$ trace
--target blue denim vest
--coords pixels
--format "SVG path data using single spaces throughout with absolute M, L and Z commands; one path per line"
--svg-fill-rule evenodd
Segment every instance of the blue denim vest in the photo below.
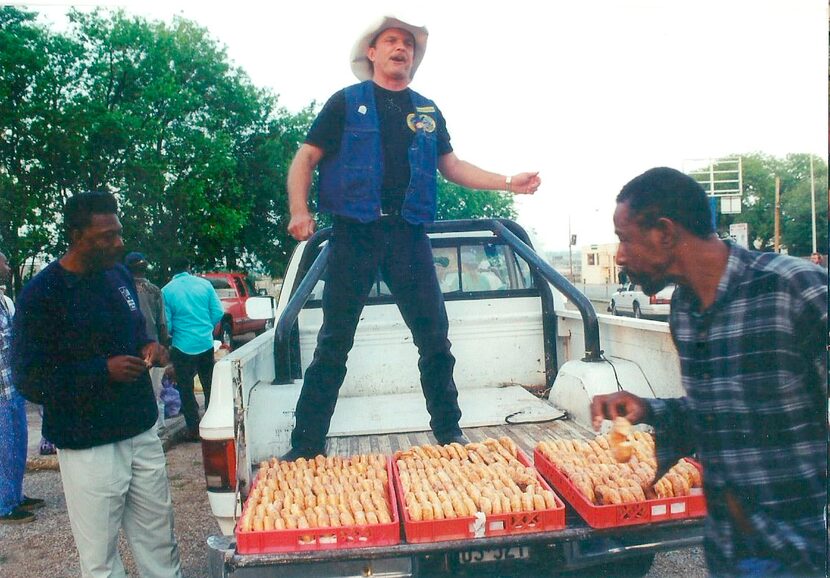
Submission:
M 379 123 L 374 94 L 374 85 L 371 80 L 345 88 L 346 111 L 345 126 L 340 148 L 337 153 L 326 157 L 320 164 L 319 198 L 318 209 L 322 212 L 350 218 L 365 223 L 378 219 L 381 212 L 381 189 L 383 177 L 383 156 Z M 409 150 L 410 178 L 402 209 L 402 217 L 411 224 L 431 223 L 435 218 L 437 186 L 436 174 L 437 164 L 435 105 L 432 101 L 411 90 L 412 99 L 416 114 L 416 132 Z

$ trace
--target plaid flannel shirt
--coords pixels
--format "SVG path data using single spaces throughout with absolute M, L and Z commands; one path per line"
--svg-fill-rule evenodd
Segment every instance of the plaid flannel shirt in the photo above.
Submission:
M 770 253 L 751 252 L 729 242 L 730 254 L 713 305 L 701 314 L 696 296 L 683 286 L 674 293 L 669 326 L 680 357 L 682 380 L 687 397 L 650 401 L 650 419 L 656 430 L 658 461 L 661 468 L 669 467 L 679 456 L 696 452 L 704 468 L 704 485 L 709 514 L 706 524 L 706 552 L 708 565 L 714 574 L 731 574 L 738 559 L 751 556 L 772 557 L 791 567 L 824 573 L 827 538 L 824 514 L 827 501 L 827 271 L 802 260 Z M 735 502 L 742 513 L 740 522 L 733 515 Z M 752 531 L 738 531 L 738 525 L 748 523 Z
M 2 294 L 0 294 L 0 399 L 5 400 L 10 400 L 16 390 L 13 385 L 11 370 L 11 344 L 12 322 L 11 314 L 3 298 Z

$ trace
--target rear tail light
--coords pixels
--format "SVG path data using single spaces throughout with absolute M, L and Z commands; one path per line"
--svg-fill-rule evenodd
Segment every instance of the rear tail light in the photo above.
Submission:
M 655 296 L 657 295 L 652 295 L 649 299 L 649 303 L 653 305 L 658 304 L 670 304 L 672 299 L 668 298 L 664 298 Z
M 234 491 L 235 487 L 236 469 L 235 444 L 233 439 L 215 440 L 208 440 L 202 439 L 202 446 L 203 462 L 207 489 L 214 491 Z

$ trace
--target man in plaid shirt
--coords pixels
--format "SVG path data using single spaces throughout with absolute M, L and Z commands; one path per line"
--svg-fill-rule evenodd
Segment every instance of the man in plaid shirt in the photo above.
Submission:
M 633 423 L 646 422 L 654 426 L 660 475 L 681 456 L 695 453 L 702 464 L 707 507 L 705 550 L 710 572 L 715 575 L 825 575 L 827 534 L 824 514 L 827 501 L 827 272 L 805 260 L 776 254 L 749 251 L 715 236 L 710 206 L 702 188 L 692 178 L 670 168 L 651 169 L 628 183 L 618 195 L 614 223 L 620 241 L 616 261 L 647 294 L 653 294 L 670 282 L 679 284 L 672 301 L 670 327 L 679 354 L 685 398 L 644 400 L 626 392 L 594 397 L 592 408 L 595 428 L 606 418 L 625 417 Z
M 28 434 L 25 401 L 15 388 L 12 381 L 10 352 L 12 319 L 13 311 L 4 296 L 0 293 L 0 524 L 15 524 L 31 522 L 35 519 L 34 510 L 43 506 L 44 500 L 26 497 L 22 488 L 26 462 Z M 0 252 L 0 283 L 9 283 L 11 271 L 4 254 Z

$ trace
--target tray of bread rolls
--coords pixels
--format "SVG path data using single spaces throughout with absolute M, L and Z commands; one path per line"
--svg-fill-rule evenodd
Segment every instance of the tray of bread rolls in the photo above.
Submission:
M 261 463 L 236 528 L 237 551 L 244 554 L 289 552 L 393 545 L 400 543 L 400 525 L 392 482 L 391 462 L 382 454 L 348 456 L 321 456 L 308 460 L 301 458 L 292 462 L 279 461 L 276 457 Z
M 487 439 L 480 443 L 417 446 L 404 451 L 397 451 L 393 458 L 393 474 L 407 542 L 417 543 L 464 539 L 562 529 L 565 525 L 565 506 L 549 485 L 531 465 L 528 457 L 507 436 L 499 439 Z
M 702 490 L 702 478 L 700 466 L 691 459 L 683 458 L 655 483 L 656 465 L 653 436 L 646 432 L 630 431 L 622 445 L 615 442 L 613 429 L 608 435 L 600 435 L 591 440 L 548 440 L 539 442 L 534 451 L 534 464 L 539 471 L 590 526 L 596 528 L 605 528 L 705 516 L 706 506 Z

